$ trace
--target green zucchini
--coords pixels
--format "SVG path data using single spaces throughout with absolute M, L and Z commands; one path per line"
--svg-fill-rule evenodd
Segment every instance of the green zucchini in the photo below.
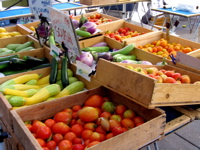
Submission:
M 30 68 L 32 70 L 42 69 L 43 68 L 50 67 L 52 65 L 50 63 L 46 63 L 44 64 L 43 64 Z
M 30 71 L 26 69 L 24 70 L 18 70 L 12 71 L 8 70 L 6 71 L 2 71 L 2 73 L 6 76 L 19 73 Z
M 29 67 L 30 65 L 30 68 L 35 67 L 39 65 L 43 64 L 43 60 L 41 59 L 30 56 L 24 56 L 23 58 L 26 62 Z
M 56 57 L 53 57 L 52 60 L 51 64 L 51 68 L 49 80 L 49 83 L 52 84 L 56 83 L 57 76 L 58 72 L 58 60 L 57 62 Z
M 0 71 L 1 71 L 9 67 L 10 65 L 10 61 L 3 61 L 1 62 L 0 63 Z
M 117 54 L 124 54 L 125 55 L 132 51 L 134 48 L 134 44 L 130 44 L 125 47 L 117 51 L 111 52 L 110 52 L 112 56 L 116 55 Z
M 85 37 L 91 37 L 91 33 L 87 32 L 88 31 L 78 30 L 79 29 L 75 30 L 75 31 L 78 36 Z
M 11 49 L 4 48 L 0 48 L 0 53 L 5 52 L 8 50 L 9 50 Z
M 92 52 L 90 51 L 99 52 L 108 52 L 110 48 L 107 46 L 104 46 L 100 47 L 87 47 L 82 49 L 83 51 Z
M 66 71 L 67 71 L 68 77 L 72 77 L 73 75 L 73 71 L 72 70 L 68 68 Z M 61 80 L 61 70 L 58 70 L 58 73 L 56 81 L 57 79 L 57 81 L 60 80 Z
M 24 48 L 18 51 L 19 52 L 23 52 L 28 51 L 36 49 L 35 48 L 31 46 Z
M 23 44 L 9 44 L 5 47 L 8 49 L 15 51 L 15 49 L 19 46 Z
M 10 65 L 11 69 L 16 70 L 23 70 L 28 68 L 28 67 L 25 60 L 18 58 L 11 58 L 10 61 Z
M 12 55 L 1 57 L 0 58 L 0 62 L 4 61 L 8 61 L 12 58 L 20 58 L 20 55 L 18 54 L 14 54 L 16 55 Z
M 12 50 L 6 50 L 8 51 L 0 52 L 0 56 L 8 55 L 14 53 Z
M 63 58 L 62 56 L 62 60 L 61 64 L 62 62 L 61 67 L 61 79 L 63 87 L 65 87 L 69 85 L 68 72 L 67 73 L 68 65 L 68 59 L 65 55 Z
M 15 49 L 15 52 L 17 52 L 23 49 L 33 45 L 33 41 L 29 41 L 19 46 Z

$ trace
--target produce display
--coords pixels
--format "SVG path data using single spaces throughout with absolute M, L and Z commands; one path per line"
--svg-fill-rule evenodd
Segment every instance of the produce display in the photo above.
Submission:
M 0 72 L 4 74 L 5 76 L 28 71 L 39 69 L 47 67 L 50 67 L 51 64 L 50 64 L 48 59 L 46 58 L 41 58 L 41 59 L 30 56 L 25 56 L 22 58 L 20 58 L 20 54 L 13 54 L 15 55 L 3 56 L 5 57 L 0 57 Z
M 49 75 L 43 77 L 39 74 L 36 73 L 21 75 L 15 78 L 8 80 L 4 82 L 0 85 L 0 90 L 4 95 L 7 99 L 11 106 L 15 107 L 19 107 L 29 105 L 31 105 L 45 101 L 50 100 L 69 95 L 74 94 L 83 90 L 84 88 L 84 83 L 80 81 L 75 77 L 73 77 L 73 72 L 69 69 L 67 69 L 68 78 L 69 84 L 66 86 L 64 86 L 61 80 L 62 80 L 62 76 L 63 72 L 60 71 L 62 70 L 58 70 L 58 73 L 56 77 L 56 82 L 51 84 L 50 83 L 52 77 Z M 31 82 L 32 80 L 36 80 L 35 82 Z
M 103 97 L 97 94 L 91 96 L 85 101 L 83 105 L 75 105 L 71 108 L 65 107 L 67 108 L 57 113 L 51 118 L 43 120 L 32 120 L 25 122 L 26 126 L 35 138 L 40 145 L 44 148 L 55 149 L 57 148 L 62 149 L 83 150 L 87 148 L 91 147 L 101 142 L 111 138 L 125 132 L 146 122 L 145 119 L 140 116 L 134 111 L 121 104 L 115 105 L 112 100 L 107 97 Z
M 33 41 L 29 41 L 27 42 L 26 42 L 22 44 L 9 44 L 5 47 L 4 48 L 0 48 L 0 56 L 8 55 L 10 54 L 23 52 L 32 50 L 36 49 L 33 47 Z
M 106 23 L 112 22 L 112 19 L 107 18 L 102 16 L 102 15 L 98 13 L 96 14 L 92 14 L 87 17 L 88 21 L 93 22 L 97 25 L 103 24 Z
M 0 39 L 14 37 L 19 36 L 22 34 L 17 31 L 13 31 L 11 32 L 5 31 L 7 30 L 3 27 L 0 27 Z
M 189 75 L 183 74 L 180 73 L 175 71 L 176 70 L 170 70 L 160 69 L 160 70 L 155 67 L 144 68 L 138 67 L 135 68 L 131 66 L 126 66 L 127 68 L 142 74 L 145 75 L 146 75 L 152 78 L 156 79 L 157 83 L 170 83 L 187 84 L 191 84 L 191 80 Z M 199 81 L 197 81 L 192 84 L 199 84 Z
M 129 29 L 131 28 L 125 27 L 124 28 L 120 28 L 116 31 L 112 32 L 110 31 L 106 31 L 104 34 L 104 35 L 116 40 L 116 41 L 121 42 L 126 39 L 129 38 L 135 37 L 141 35 L 145 34 L 145 32 L 141 32 L 143 33 L 136 31 Z
M 139 48 L 146 51 L 159 56 L 164 57 L 168 59 L 171 59 L 170 55 L 174 55 L 172 56 L 176 57 L 177 50 L 178 51 L 185 53 L 188 53 L 193 51 L 197 49 L 196 48 L 192 48 L 189 46 L 184 46 L 178 43 L 169 43 L 166 39 L 162 38 L 160 40 L 154 41 L 153 42 L 142 46 L 138 46 L 138 48 Z

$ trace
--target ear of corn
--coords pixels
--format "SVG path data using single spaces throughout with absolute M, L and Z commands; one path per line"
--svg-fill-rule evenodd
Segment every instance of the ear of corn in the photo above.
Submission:
M 74 82 L 66 87 L 57 95 L 54 97 L 57 98 L 67 96 L 73 94 L 74 94 L 83 90 L 84 88 L 84 83 L 81 81 L 77 81 L 75 82 Z
M 1 84 L 1 88 L 2 87 L 9 85 L 18 84 L 22 84 L 28 82 L 29 80 L 36 79 L 37 80 L 41 77 L 37 74 L 35 73 L 33 74 L 28 74 L 22 75 L 12 79 L 8 80 Z
M 25 106 L 26 105 L 30 105 L 42 102 L 46 100 L 50 97 L 57 95 L 60 91 L 60 86 L 57 84 L 53 84 L 49 85 L 45 87 L 44 87 L 37 92 L 36 94 L 29 98 L 26 98 Z

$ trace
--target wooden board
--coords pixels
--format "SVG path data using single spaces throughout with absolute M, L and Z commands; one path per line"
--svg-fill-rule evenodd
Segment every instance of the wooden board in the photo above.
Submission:
M 116 0 L 108 0 L 110 1 L 106 0 L 80 0 L 80 4 L 89 5 L 96 5 L 101 4 L 114 3 L 118 1 Z
M 108 140 L 104 141 L 97 145 L 88 149 L 93 150 L 114 149 L 118 150 L 126 148 L 127 149 L 138 149 L 147 143 L 153 140 L 162 135 L 164 130 L 165 124 L 165 115 L 163 111 L 159 109 L 150 110 L 145 108 L 114 92 L 103 87 L 98 88 L 87 91 L 71 96 L 63 98 L 58 99 L 55 101 L 50 101 L 46 103 L 42 103 L 39 105 L 32 106 L 16 110 L 16 111 L 12 110 L 11 113 L 13 119 L 14 127 L 15 132 L 17 137 L 23 141 L 23 145 L 25 149 L 34 150 L 39 150 L 41 149 L 39 145 L 25 126 L 24 121 L 32 120 L 36 119 L 41 120 L 51 117 L 56 113 L 66 108 L 70 108 L 74 105 L 82 105 L 86 99 L 92 95 L 96 94 L 100 94 L 100 95 L 109 97 L 115 104 L 124 104 L 129 108 L 135 111 L 147 120 L 147 122 L 124 133 L 114 137 Z
M 19 24 L 16 24 L 18 25 L 7 27 L 5 27 L 5 28 L 7 32 L 11 32 L 16 31 L 23 35 L 27 35 L 31 33 L 25 29 Z
M 149 108 L 154 108 L 157 106 L 173 106 L 195 104 L 199 104 L 200 100 L 199 99 L 200 95 L 198 91 L 200 90 L 200 86 L 192 84 L 182 84 L 160 83 L 156 83 L 156 80 L 145 75 L 136 72 L 126 68 L 126 66 L 140 67 L 142 68 L 149 67 L 149 65 L 128 64 L 122 63 L 114 63 L 101 59 L 98 61 L 98 65 L 95 78 L 102 85 L 128 97 L 134 101 L 140 103 L 140 104 Z M 189 75 L 191 79 L 191 83 L 195 82 L 200 80 L 200 75 L 183 69 L 172 66 L 166 66 L 154 66 L 159 69 L 174 70 L 180 73 Z

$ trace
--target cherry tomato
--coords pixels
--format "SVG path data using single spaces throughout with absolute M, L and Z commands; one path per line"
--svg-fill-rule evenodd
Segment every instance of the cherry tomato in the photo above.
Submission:
M 104 102 L 104 100 L 102 96 L 98 95 L 93 95 L 91 96 L 86 100 L 84 104 L 85 106 L 96 107 L 101 108 L 101 107 Z
M 91 122 L 84 124 L 83 128 L 86 129 L 90 130 L 95 131 L 95 129 L 97 126 L 95 123 Z
M 101 17 L 101 15 L 100 14 L 96 14 L 96 19 L 100 19 Z
M 72 150 L 84 150 L 85 148 L 85 146 L 81 144 L 74 144 Z
M 80 111 L 79 109 L 78 115 L 81 120 L 85 122 L 91 122 L 97 120 L 99 116 L 99 113 L 97 109 L 93 107 L 86 107 L 82 108 Z
M 43 150 L 51 150 L 47 147 L 42 147 Z
M 59 133 L 63 135 L 64 135 L 68 132 L 70 131 L 70 127 L 64 123 L 62 122 L 58 122 L 54 124 L 51 129 L 54 134 Z
M 48 149 L 51 150 L 55 150 L 55 149 L 57 145 L 55 141 L 49 141 L 46 143 L 46 147 L 50 148 Z
M 81 138 L 75 138 L 73 142 L 73 144 L 82 144 L 82 142 L 83 142 Z
M 100 133 L 96 132 L 93 132 L 91 136 L 90 137 L 90 142 L 96 141 L 100 141 L 101 140 L 101 136 Z
M 95 132 L 102 133 L 102 134 L 106 134 L 106 131 L 104 129 L 103 130 L 101 126 L 98 126 L 95 130 Z
M 84 141 L 88 139 L 90 139 L 91 136 L 93 132 L 92 130 L 85 129 L 87 130 L 83 130 L 82 135 L 83 136 L 81 136 Z
M 66 113 L 72 114 L 72 109 L 70 108 L 66 108 L 62 111 L 64 112 L 68 112 Z
M 83 127 L 79 124 L 76 124 L 71 127 L 71 131 L 75 133 L 77 137 L 81 137 L 81 135 L 83 131 Z
M 100 141 L 94 141 L 90 143 L 87 145 L 88 148 L 100 143 Z
M 113 137 L 114 136 L 112 132 L 110 134 L 109 132 L 106 136 L 106 139 L 109 139 Z
M 67 140 L 63 140 L 59 143 L 58 148 L 59 146 L 59 150 L 72 150 L 73 146 L 72 142 L 71 142 Z
M 31 131 L 32 125 L 30 124 L 26 124 L 26 126 L 29 130 L 30 131 Z
M 114 127 L 112 130 L 112 132 L 114 136 L 121 134 L 121 133 L 125 132 L 123 128 L 121 127 Z
M 75 105 L 72 107 L 72 111 L 77 112 L 83 107 L 80 105 Z
M 62 122 L 68 125 L 69 125 L 70 122 L 72 118 L 72 115 L 66 112 L 59 112 L 55 114 L 54 118 L 55 122 Z
M 56 134 L 54 134 L 52 138 L 53 138 L 53 139 L 57 144 L 58 145 L 64 138 L 62 134 L 58 133 Z
M 49 138 L 50 137 L 52 133 L 50 128 L 46 126 L 43 126 L 39 127 L 38 131 L 37 129 L 36 137 L 44 139 L 44 140 Z
M 48 120 L 44 120 L 46 121 L 44 122 L 47 127 L 51 128 L 53 124 L 57 123 L 54 121 L 56 120 L 50 119 L 46 119 Z
M 116 114 L 119 115 L 123 115 L 127 108 L 123 105 L 117 105 L 115 111 Z

